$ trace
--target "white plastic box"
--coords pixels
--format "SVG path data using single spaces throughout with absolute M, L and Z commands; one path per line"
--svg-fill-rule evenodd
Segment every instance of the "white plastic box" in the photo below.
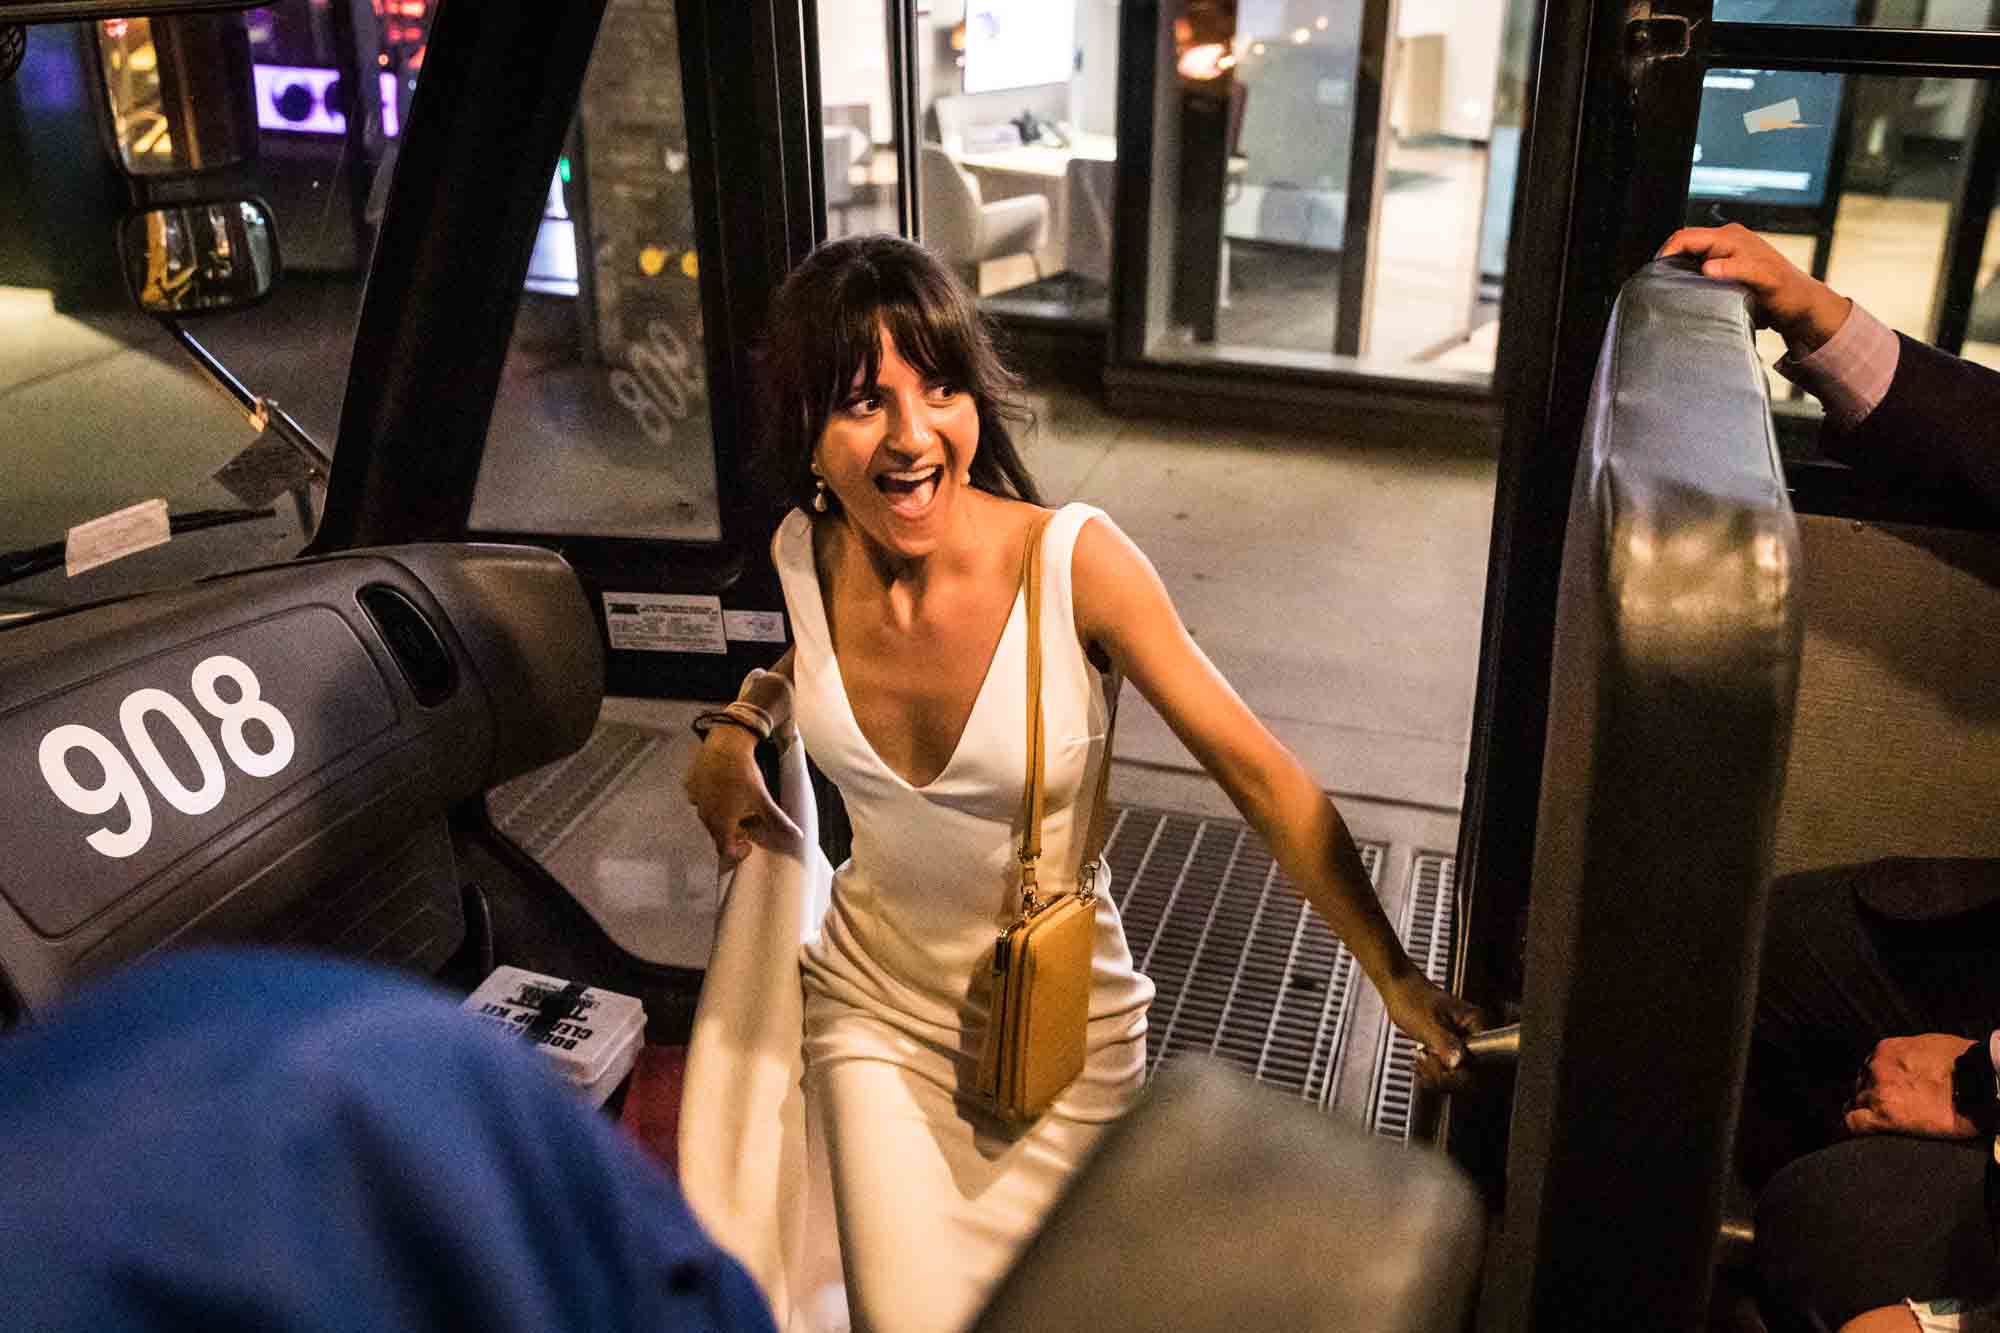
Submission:
M 632 1069 L 645 1036 L 645 1014 L 640 999 L 595 988 L 583 988 L 574 998 L 575 1008 L 571 1015 L 547 1024 L 538 1039 L 539 1048 L 554 1062 L 564 1078 L 594 1105 L 601 1106 Z M 570 986 L 568 980 L 501 965 L 460 1006 L 475 1017 L 525 1036 L 534 1025 L 543 1004 Z

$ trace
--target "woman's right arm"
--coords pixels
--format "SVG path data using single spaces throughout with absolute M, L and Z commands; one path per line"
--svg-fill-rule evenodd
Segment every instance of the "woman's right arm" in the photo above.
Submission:
M 686 795 L 709 833 L 724 864 L 733 864 L 747 855 L 753 842 L 762 843 L 775 836 L 797 840 L 804 836 L 771 794 L 755 758 L 758 736 L 741 726 L 719 724 L 712 726 L 695 755 L 684 784 Z M 752 672 L 737 697 L 770 715 L 773 723 L 773 739 L 784 745 L 792 735 L 792 650 L 788 650 L 771 669 Z
M 1436 985 L 1412 962 L 1381 906 L 1350 830 L 1318 782 L 1249 709 L 1190 636 L 1150 560 L 1108 519 L 1098 518 L 1084 524 L 1076 540 L 1072 562 L 1076 628 L 1086 641 L 1100 645 L 1267 842 L 1274 857 L 1381 992 L 1393 1023 L 1424 1046 L 1416 1070 L 1426 1083 L 1443 1084 L 1464 1059 L 1463 1036 L 1484 1025 L 1476 1007 Z

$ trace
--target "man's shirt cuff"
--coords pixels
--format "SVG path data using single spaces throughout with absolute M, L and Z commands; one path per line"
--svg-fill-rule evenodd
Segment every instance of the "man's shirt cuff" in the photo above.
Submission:
M 1775 365 L 1779 373 L 1819 399 L 1831 424 L 1845 430 L 1862 422 L 1885 397 L 1898 365 L 1900 345 L 1895 332 L 1856 302 L 1840 328 L 1822 346 L 1803 358 L 1783 357 Z

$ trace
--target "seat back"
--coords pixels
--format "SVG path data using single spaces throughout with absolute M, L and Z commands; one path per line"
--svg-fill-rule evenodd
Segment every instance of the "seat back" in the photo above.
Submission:
M 923 241 L 951 263 L 962 265 L 975 262 L 979 252 L 980 222 L 980 197 L 974 179 L 939 145 L 927 143 L 920 148 L 919 174 Z
M 1799 661 L 1799 543 L 1779 463 L 1745 292 L 1669 261 L 1649 266 L 1624 286 L 1605 337 L 1577 466 L 1565 537 L 1527 941 L 1520 1055 L 1509 1145 L 1505 1220 L 1481 1309 L 1483 1330 L 1605 1327 L 1665 1331 L 1703 1327 L 1726 1188 Z
M 1470 1181 L 1443 1155 L 1385 1140 L 1205 1056 L 1182 1056 L 1166 1065 L 1141 1102 L 1093 1154 L 1002 1282 L 973 1328 L 978 1333 L 1036 1333 L 1056 1329 L 1088 1329 L 1095 1333 L 1244 1333 L 1248 1330 L 1368 1330 L 1372 1333 L 1460 1333 L 1470 1301 L 1483 1241 L 1484 1213 Z
M 1797 715 L 1777 837 L 1776 869 L 1780 873 L 1896 856 L 2000 857 L 2000 821 L 1993 813 L 2000 763 L 2000 539 L 1992 534 L 1808 516 L 1800 522 L 1805 561 L 1800 588 L 1806 626 Z

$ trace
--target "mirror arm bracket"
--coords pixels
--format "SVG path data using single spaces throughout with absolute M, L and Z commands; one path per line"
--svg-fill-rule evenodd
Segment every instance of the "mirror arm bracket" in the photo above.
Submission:
M 324 484 L 330 467 L 330 458 L 295 419 L 273 400 L 254 393 L 239 380 L 180 323 L 171 317 L 162 316 L 159 321 L 201 367 L 211 380 L 244 414 L 258 434 L 271 434 L 298 453 L 310 469 L 312 481 Z

